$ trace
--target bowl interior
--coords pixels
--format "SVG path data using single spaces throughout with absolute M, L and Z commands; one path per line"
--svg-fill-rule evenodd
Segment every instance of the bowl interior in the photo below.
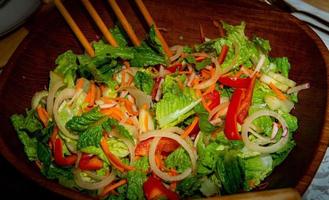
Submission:
M 204 1 L 200 0 L 186 1 L 159 1 L 145 0 L 146 5 L 152 14 L 159 27 L 167 29 L 163 34 L 169 45 L 180 44 L 192 44 L 199 43 L 199 24 L 202 24 L 206 37 L 213 38 L 218 37 L 218 31 L 212 24 L 212 20 L 223 20 L 232 24 L 237 24 L 244 20 L 247 24 L 246 33 L 250 38 L 256 35 L 269 40 L 272 48 L 270 55 L 274 57 L 288 56 L 292 66 L 291 78 L 298 83 L 310 83 L 311 89 L 299 93 L 299 102 L 293 112 L 299 118 L 299 128 L 295 136 L 297 145 L 283 164 L 276 168 L 272 174 L 267 180 L 269 184 L 268 188 L 295 187 L 306 172 L 312 161 L 315 153 L 318 149 L 319 142 L 324 124 L 327 98 L 327 76 L 325 55 L 329 56 L 326 50 L 324 53 L 324 46 L 311 30 L 290 15 L 271 9 L 264 4 L 246 1 Z M 62 52 L 71 49 L 76 53 L 82 53 L 83 49 L 63 19 L 55 8 L 50 8 L 45 11 L 37 13 L 29 24 L 31 32 L 16 52 L 0 77 L 0 134 L 1 153 L 21 172 L 47 188 L 67 196 L 82 199 L 89 198 L 72 191 L 68 190 L 51 181 L 47 180 L 41 176 L 38 170 L 27 160 L 22 147 L 10 123 L 9 118 L 13 113 L 23 113 L 30 104 L 31 98 L 35 92 L 44 89 L 48 84 L 49 71 L 54 68 L 55 59 Z M 90 41 L 96 40 L 101 36 L 88 14 L 78 1 L 68 1 L 64 3 Z M 133 1 L 117 1 L 141 39 L 145 34 L 146 26 Z M 116 20 L 111 9 L 105 1 L 93 1 L 93 3 L 108 26 L 112 27 Z M 306 188 L 301 188 L 299 192 L 303 193 Z

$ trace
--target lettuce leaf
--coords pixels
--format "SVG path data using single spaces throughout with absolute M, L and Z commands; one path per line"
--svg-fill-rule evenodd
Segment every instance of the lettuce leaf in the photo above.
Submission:
M 88 112 L 83 113 L 81 116 L 75 116 L 70 120 L 66 123 L 66 127 L 71 130 L 79 134 L 88 129 L 89 127 L 90 126 L 96 123 L 100 120 L 104 118 L 105 117 L 101 114 L 100 109 L 99 107 L 96 107 L 94 108 Z
M 63 77 L 64 79 L 64 83 L 68 85 L 68 87 L 73 87 L 74 85 L 75 80 L 76 76 L 76 72 L 78 68 L 77 61 L 77 56 L 70 50 L 69 50 L 58 56 L 55 62 L 57 66 L 56 67 L 54 71 L 57 74 Z
M 130 62 L 131 66 L 136 67 L 144 67 L 151 66 L 159 64 L 168 65 L 164 56 L 159 54 L 146 43 L 144 42 L 142 42 L 140 46 L 134 48 L 134 58 L 130 60 Z
M 275 69 L 274 72 L 278 72 L 282 74 L 284 76 L 288 78 L 288 76 L 291 66 L 287 57 L 282 57 L 280 58 L 272 58 L 270 59 L 271 63 L 273 63 L 275 65 Z
M 191 164 L 189 156 L 183 148 L 179 148 L 175 150 L 175 151 L 168 155 L 168 156 L 165 161 L 166 167 L 168 168 L 177 169 L 175 170 L 179 173 L 183 173 L 187 168 L 191 167 Z
M 126 34 L 122 28 L 118 25 L 117 24 L 114 28 L 110 29 L 110 31 L 117 43 L 118 43 L 119 47 L 124 47 L 128 45 L 128 43 L 127 39 Z
M 101 40 L 99 41 L 94 43 L 93 46 L 95 50 L 96 57 L 105 57 L 114 58 L 112 59 L 120 58 L 125 60 L 129 60 L 133 58 L 134 56 L 134 52 L 132 48 L 126 47 L 114 47 L 105 43 L 105 42 Z
M 273 160 L 271 156 L 269 155 L 260 155 L 254 157 L 243 159 L 240 162 L 244 171 L 244 177 L 245 175 L 244 182 L 244 189 L 248 191 L 252 189 L 256 186 L 258 185 L 272 172 L 273 168 Z
M 37 115 L 35 110 L 31 109 L 26 112 L 26 117 L 22 115 L 15 114 L 11 116 L 11 121 L 21 142 L 22 142 L 24 146 L 24 150 L 28 158 L 28 159 L 32 161 L 37 160 L 38 156 L 37 155 L 37 145 L 38 141 L 37 141 L 35 133 L 36 133 L 42 129 L 42 125 L 40 121 L 38 120 Z
M 129 171 L 127 174 L 127 192 L 126 197 L 127 199 L 136 200 L 145 200 L 143 188 L 143 184 L 147 179 L 147 171 L 149 167 L 148 157 L 143 157 L 133 163 L 133 166 L 135 166 L 135 170 Z
M 103 135 L 103 130 L 101 125 L 96 125 L 98 126 L 91 127 L 85 130 L 80 136 L 77 143 L 77 149 L 82 149 L 91 146 L 99 147 L 99 144 Z
M 151 94 L 154 83 L 153 78 L 150 74 L 146 73 L 147 72 L 138 71 L 134 77 L 134 82 L 135 86 L 144 92 L 149 95 Z

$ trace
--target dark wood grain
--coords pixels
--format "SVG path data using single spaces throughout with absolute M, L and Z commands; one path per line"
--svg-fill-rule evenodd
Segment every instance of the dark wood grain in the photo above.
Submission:
M 326 48 L 315 33 L 304 24 L 289 14 L 272 9 L 265 4 L 254 1 L 225 0 L 221 1 L 201 0 L 182 1 L 172 0 L 164 1 L 156 0 L 144 0 L 159 27 L 168 29 L 163 34 L 169 45 L 180 44 L 194 44 L 199 42 L 199 24 L 203 25 L 205 34 L 211 38 L 217 37 L 218 33 L 211 20 L 223 20 L 233 24 L 237 24 L 244 20 L 247 24 L 246 32 L 249 37 L 256 35 L 269 40 L 272 47 L 271 56 L 287 56 L 292 64 L 291 78 L 300 83 L 310 82 L 312 89 L 301 92 L 294 113 L 299 118 L 299 128 L 295 136 L 297 145 L 284 163 L 278 167 L 266 181 L 269 183 L 268 188 L 274 188 L 295 187 L 301 194 L 305 191 L 321 161 L 328 143 L 329 137 L 327 100 L 328 94 L 328 78 L 329 54 Z M 91 198 L 67 189 L 54 182 L 43 178 L 38 169 L 27 160 L 22 147 L 10 123 L 9 118 L 13 113 L 23 113 L 26 107 L 30 107 L 30 100 L 35 92 L 47 87 L 49 70 L 54 69 L 54 61 L 59 54 L 71 48 L 76 53 L 83 53 L 82 47 L 56 9 L 50 8 L 36 14 L 29 22 L 31 32 L 16 52 L 3 72 L 0 78 L 0 149 L 3 156 L 22 173 L 44 187 L 70 198 L 79 199 L 87 199 Z M 71 0 L 64 3 L 90 41 L 98 39 L 101 35 L 83 7 L 78 1 Z M 141 40 L 146 34 L 146 27 L 140 14 L 132 1 L 117 1 L 135 30 Z M 113 26 L 116 20 L 106 1 L 97 0 L 92 2 L 108 26 Z

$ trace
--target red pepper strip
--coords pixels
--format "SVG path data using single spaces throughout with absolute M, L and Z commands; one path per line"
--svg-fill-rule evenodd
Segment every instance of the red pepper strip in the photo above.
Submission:
M 164 198 L 168 199 L 169 200 L 178 200 L 179 198 L 178 194 L 168 189 L 163 185 L 161 181 L 156 178 L 152 176 L 151 175 L 143 185 L 144 194 L 145 194 L 147 200 L 157 199 Z
M 153 100 L 154 100 L 157 94 L 157 92 L 159 88 L 161 81 L 163 78 L 164 77 L 158 77 L 155 79 L 155 83 L 152 89 L 151 96 Z
M 251 80 L 250 78 L 235 78 L 225 77 L 221 77 L 218 79 L 220 83 L 226 86 L 237 88 L 245 88 L 249 87 Z
M 253 76 L 252 79 L 251 79 L 245 95 L 245 97 L 241 103 L 241 105 L 239 109 L 238 114 L 237 122 L 241 124 L 243 124 L 244 119 L 247 117 L 249 108 L 251 104 L 253 93 L 254 86 L 255 84 L 256 76 Z
M 76 160 L 77 160 L 77 156 L 75 155 L 74 154 L 66 157 L 64 157 L 63 153 L 62 140 L 59 138 L 57 138 L 55 142 L 54 151 L 54 155 L 55 163 L 60 166 L 70 166 L 74 164 L 75 164 Z
M 103 150 L 105 154 L 113 166 L 119 170 L 119 171 L 124 172 L 126 170 L 128 171 L 136 169 L 132 166 L 127 165 L 123 163 L 122 163 L 120 159 L 116 157 L 113 153 L 110 152 L 109 147 L 107 143 L 105 138 L 102 138 L 101 141 L 101 147 Z
M 179 69 L 182 65 L 182 63 L 178 63 L 174 64 L 170 66 L 167 68 L 165 69 L 172 73 L 176 72 L 178 69 L 179 71 Z
M 239 132 L 238 134 L 237 126 L 237 122 L 238 110 L 239 110 L 242 99 L 244 98 L 245 90 L 240 88 L 238 88 L 234 91 L 229 104 L 225 122 L 225 125 L 224 132 L 227 138 L 231 140 L 240 140 L 241 138 Z
M 213 91 L 203 96 L 206 102 L 210 102 L 207 104 L 208 109 L 212 110 L 214 108 L 220 104 L 220 96 L 218 91 L 216 90 Z
M 84 153 L 81 157 L 79 164 L 79 168 L 82 170 L 97 170 L 102 168 L 103 166 L 103 161 L 98 158 L 98 157 L 85 154 Z
M 229 49 L 230 48 L 226 45 L 223 45 L 221 51 L 221 52 L 218 58 L 218 63 L 221 64 L 225 61 L 226 56 Z
M 180 145 L 175 141 L 169 138 L 161 138 L 157 146 L 157 149 L 159 152 L 160 150 L 162 154 L 167 154 L 172 152 L 177 149 Z M 149 138 L 149 139 L 142 141 L 139 143 L 137 145 L 135 149 L 135 155 L 138 156 L 147 156 L 150 148 L 150 143 L 152 142 L 153 138 Z

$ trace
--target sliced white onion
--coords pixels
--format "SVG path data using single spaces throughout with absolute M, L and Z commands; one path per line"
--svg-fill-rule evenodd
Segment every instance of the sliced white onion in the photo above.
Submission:
M 191 146 L 182 138 L 178 135 L 172 132 L 174 131 L 181 132 L 182 129 L 175 127 L 174 127 L 166 129 L 153 131 L 141 135 L 140 137 L 140 141 L 142 141 L 153 137 L 155 138 L 152 142 L 150 147 L 149 156 L 150 164 L 151 168 L 154 172 L 158 176 L 164 180 L 171 181 L 176 181 L 181 180 L 185 178 L 193 171 L 195 171 L 196 167 L 196 158 L 197 160 L 196 150 Z M 189 156 L 191 160 L 192 169 L 190 168 L 189 168 L 181 174 L 177 176 L 170 176 L 163 172 L 156 166 L 155 159 L 155 152 L 158 141 L 163 137 L 169 138 L 174 140 L 178 143 L 185 149 Z
M 106 177 L 105 178 L 98 182 L 88 182 L 84 181 L 80 174 L 81 174 L 81 171 L 82 170 L 78 169 L 74 171 L 74 179 L 77 185 L 82 188 L 90 190 L 96 190 L 104 187 L 109 184 L 115 179 L 116 175 L 114 171 L 110 172 L 112 173 Z
M 58 112 L 59 107 L 64 100 L 69 99 L 73 97 L 75 93 L 75 90 L 73 89 L 67 88 L 63 90 L 59 93 L 59 94 L 55 100 L 53 107 L 53 112 L 55 121 L 58 127 L 63 134 L 68 137 L 72 139 L 76 140 L 80 137 L 77 135 L 75 135 L 71 133 L 66 129 L 65 125 L 63 125 L 60 121 L 59 117 Z
M 223 122 L 224 121 L 220 118 L 215 118 L 217 119 L 214 119 L 210 121 L 209 121 L 212 125 L 217 126 L 222 124 Z
M 31 103 L 31 107 L 32 109 L 36 109 L 40 102 L 43 98 L 48 96 L 48 91 L 44 90 L 41 90 L 43 91 L 36 92 L 32 98 Z
M 158 101 L 160 100 L 161 94 L 161 88 L 164 81 L 164 80 L 162 77 L 161 79 L 156 93 L 155 100 Z
M 271 139 L 274 139 L 276 136 L 278 132 L 279 128 L 277 123 L 273 122 L 272 132 L 271 135 Z
M 191 174 L 192 170 L 191 168 L 187 168 L 184 172 L 180 174 L 175 176 L 171 176 L 166 173 L 163 172 L 157 167 L 155 159 L 155 153 L 157 145 L 161 138 L 162 137 L 157 137 L 153 139 L 151 143 L 149 153 L 149 157 L 150 167 L 153 172 L 159 177 L 166 181 L 179 181 L 185 178 Z M 194 156 L 193 152 L 190 156 L 192 161 L 192 159 L 191 155 Z M 178 137 L 180 136 L 175 135 Z
M 126 88 L 121 88 L 127 90 L 135 99 L 137 107 L 140 109 L 146 104 L 146 105 L 150 107 L 152 103 L 152 98 L 151 96 L 146 94 L 140 90 L 134 87 L 124 87 Z
M 80 161 L 82 156 L 82 152 L 77 152 L 77 159 L 75 163 L 75 168 L 78 168 L 79 166 Z
M 60 81 L 55 84 L 49 89 L 49 93 L 47 99 L 47 110 L 49 117 L 52 117 L 53 113 L 54 99 L 56 93 L 60 88 L 64 86 L 64 83 L 61 81 Z
M 194 86 L 195 89 L 204 89 L 208 87 L 217 82 L 217 81 L 222 74 L 221 66 L 219 64 L 217 59 L 215 58 L 211 58 L 212 61 L 215 65 L 215 72 L 214 76 L 213 76 L 209 79 L 199 84 Z
M 202 136 L 202 132 L 200 130 L 196 137 L 194 141 L 194 147 L 196 148 L 199 141 Z
M 133 142 L 130 140 L 117 133 L 116 131 L 111 131 L 111 134 L 115 137 L 116 137 L 120 140 L 125 144 L 126 144 L 127 147 L 130 154 L 130 164 L 132 164 L 135 158 L 135 148 L 136 148 Z
M 290 94 L 295 92 L 299 92 L 301 90 L 310 88 L 310 84 L 309 83 L 305 83 L 294 87 L 287 90 L 287 94 Z
M 251 75 L 252 78 L 257 72 L 259 72 L 265 61 L 265 56 L 266 55 L 262 54 L 261 53 L 260 58 L 257 64 L 255 69 Z
M 289 138 L 289 137 L 287 133 L 284 137 L 283 135 L 280 140 L 276 143 L 272 145 L 266 146 L 261 146 L 258 144 L 254 143 L 250 141 L 248 135 L 249 129 L 252 123 L 255 119 L 260 117 L 263 116 L 270 116 L 275 118 L 281 123 L 283 131 L 287 131 L 288 134 L 288 129 L 288 128 L 285 120 L 277 113 L 270 110 L 264 109 L 254 113 L 246 118 L 244 123 L 242 126 L 242 135 L 243 143 L 244 141 L 246 147 L 251 150 L 256 151 L 263 153 L 273 153 L 279 150 L 280 149 L 288 142 Z
M 192 73 L 189 77 L 187 84 L 188 87 L 191 87 L 192 83 L 196 76 L 196 74 L 197 73 L 193 72 Z
M 99 107 L 102 109 L 106 109 L 111 108 L 117 105 L 117 103 L 115 102 L 112 103 L 100 104 L 99 103 Z
M 176 60 L 182 55 L 183 51 L 183 46 L 177 46 L 175 54 L 169 58 L 170 62 L 172 62 Z
M 212 109 L 210 113 L 209 114 L 208 120 L 211 120 L 218 112 L 223 111 L 223 114 L 222 112 L 221 116 L 226 114 L 228 108 L 229 102 L 225 102 L 220 104 L 219 105 Z

